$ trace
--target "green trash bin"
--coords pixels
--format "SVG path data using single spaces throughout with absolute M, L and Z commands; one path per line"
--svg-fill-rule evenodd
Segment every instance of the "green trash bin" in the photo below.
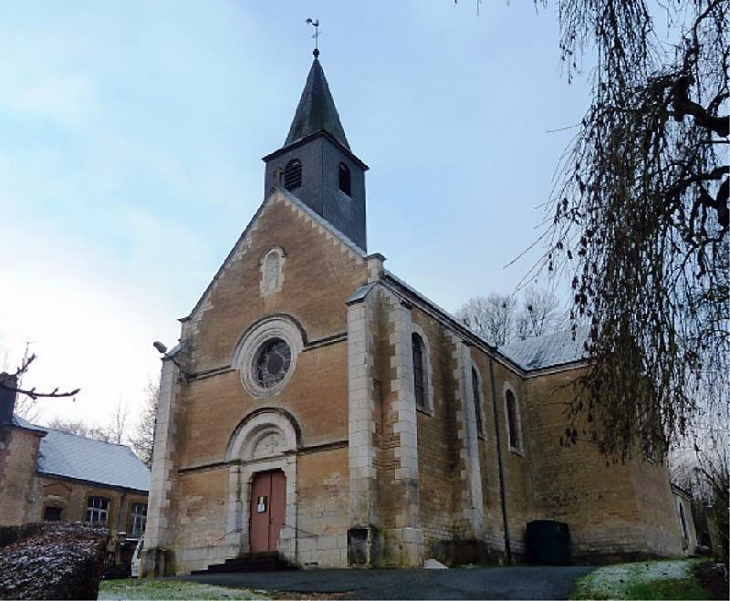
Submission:
M 569 565 L 571 561 L 570 552 L 570 536 L 568 524 L 552 520 L 535 520 L 527 523 L 527 537 L 528 559 L 530 564 L 551 565 Z

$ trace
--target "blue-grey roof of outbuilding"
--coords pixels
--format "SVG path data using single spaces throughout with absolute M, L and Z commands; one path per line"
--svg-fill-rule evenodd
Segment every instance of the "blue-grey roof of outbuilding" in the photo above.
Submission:
M 510 343 L 498 349 L 502 354 L 525 370 L 529 371 L 559 366 L 586 360 L 584 346 L 588 331 L 587 329 L 578 329 L 574 338 L 570 330 L 553 334 L 536 337 Z
M 48 431 L 40 426 L 36 426 L 25 420 L 21 418 L 16 415 L 12 415 L 12 425 L 28 430 L 44 434 Z
M 91 482 L 106 486 L 118 487 L 140 491 L 149 491 L 150 471 L 129 447 L 95 440 L 76 435 L 66 434 L 55 430 L 43 428 L 47 434 L 41 440 L 37 465 L 38 473 L 66 478 Z
M 319 61 L 316 57 L 312 65 L 284 145 L 286 147 L 318 132 L 325 132 L 329 134 L 340 144 L 349 150 L 350 148 L 325 76 Z

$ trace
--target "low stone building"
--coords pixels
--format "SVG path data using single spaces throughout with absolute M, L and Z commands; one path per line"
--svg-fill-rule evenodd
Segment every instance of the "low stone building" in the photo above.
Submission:
M 130 540 L 143 535 L 146 522 L 150 471 L 127 446 L 107 443 L 34 425 L 14 415 L 15 392 L 6 388 L 0 388 L 0 525 L 17 525 L 45 520 L 56 521 L 78 521 L 102 523 L 108 526 L 113 535 L 123 531 Z
M 561 404 L 568 399 L 571 384 L 585 367 L 581 343 L 563 334 L 495 349 L 384 267 L 384 256 L 366 251 L 365 165 L 350 149 L 319 61 L 316 55 L 284 147 L 265 157 L 265 199 L 190 314 L 182 320 L 180 343 L 163 357 L 144 568 L 148 574 L 184 573 L 243 553 L 274 551 L 302 567 L 419 566 L 429 557 L 448 563 L 524 561 L 527 523 L 544 518 L 569 524 L 573 557 L 583 560 L 680 555 L 684 552 L 680 518 L 664 466 L 640 459 L 612 466 L 590 445 L 561 446 L 559 438 L 566 424 Z

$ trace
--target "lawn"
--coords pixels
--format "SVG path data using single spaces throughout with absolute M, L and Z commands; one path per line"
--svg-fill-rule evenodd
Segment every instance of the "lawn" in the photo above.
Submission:
M 700 560 L 673 560 L 669 561 L 639 562 L 602 567 L 577 581 L 571 599 L 625 599 L 629 600 L 646 599 L 673 600 L 700 599 L 712 599 L 711 594 L 701 586 L 693 573 L 693 568 Z
M 261 591 L 227 588 L 189 582 L 184 582 L 169 580 L 129 579 L 121 580 L 102 580 L 98 599 L 113 600 L 131 600 L 166 599 L 206 600 L 223 599 L 241 600 L 264 599 L 271 599 Z

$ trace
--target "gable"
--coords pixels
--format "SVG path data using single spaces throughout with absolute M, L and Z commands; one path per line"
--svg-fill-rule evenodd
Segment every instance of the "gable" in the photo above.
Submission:
M 253 324 L 269 315 L 286 314 L 301 324 L 307 338 L 313 340 L 342 333 L 346 330 L 346 298 L 368 279 L 364 252 L 293 195 L 275 187 L 261 205 L 189 316 L 183 320 L 182 339 L 192 341 L 190 358 L 195 372 L 227 366 L 240 335 Z M 272 287 L 261 283 L 267 267 L 265 260 L 274 248 L 281 261 L 281 281 Z

